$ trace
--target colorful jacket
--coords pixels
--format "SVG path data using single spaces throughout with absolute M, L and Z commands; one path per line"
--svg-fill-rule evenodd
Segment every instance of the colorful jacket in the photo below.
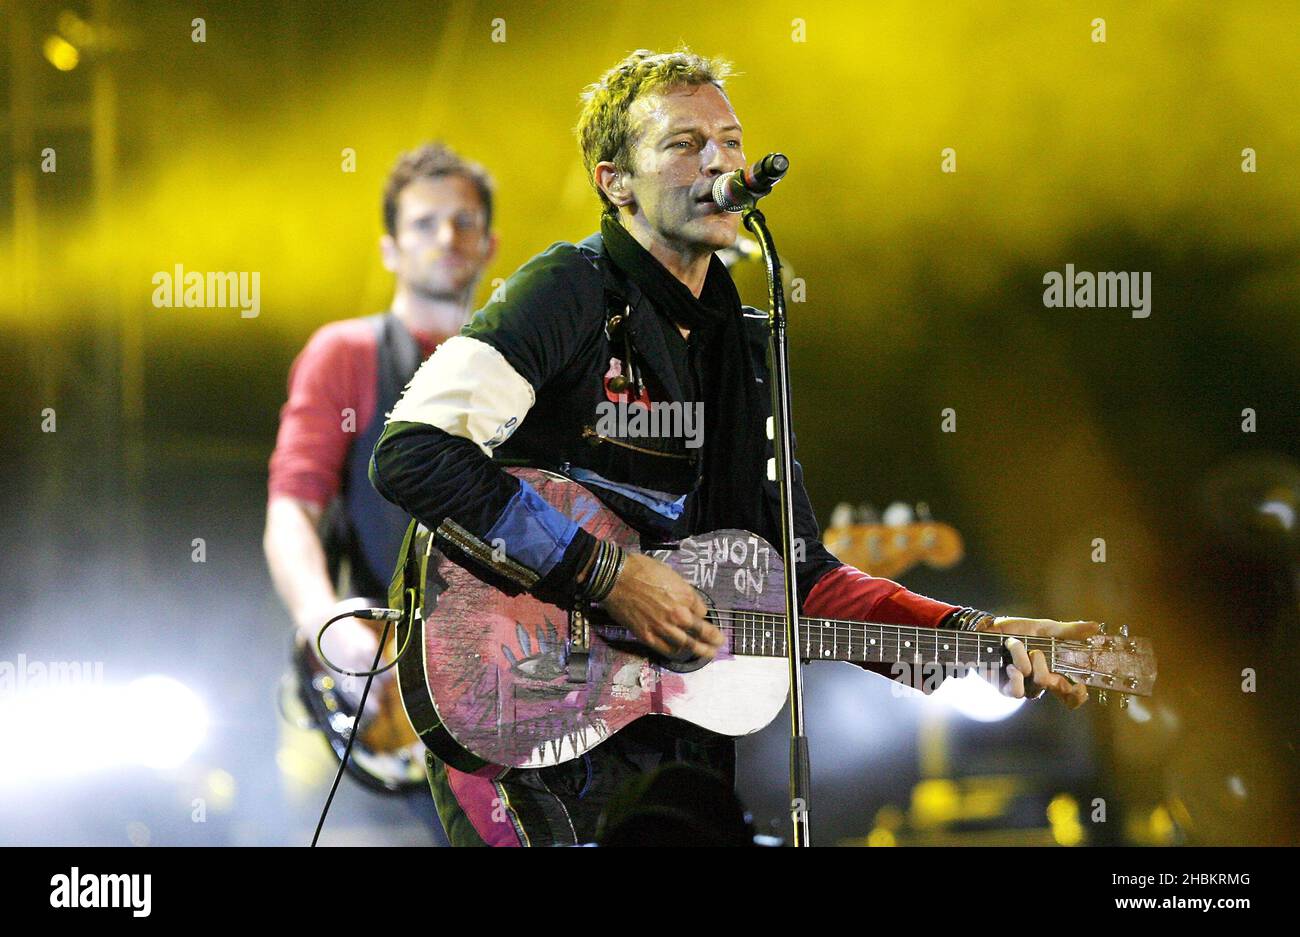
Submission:
M 668 320 L 607 256 L 598 233 L 577 244 L 558 242 L 523 265 L 457 335 L 443 343 L 421 367 L 391 414 L 371 460 L 370 477 L 377 490 L 438 534 L 439 548 L 481 579 L 513 595 L 525 590 L 548 602 L 566 606 L 576 593 L 576 576 L 596 543 L 593 537 L 541 499 L 531 487 L 501 469 L 518 463 L 559 472 L 586 486 L 642 534 L 643 547 L 705 532 L 691 529 L 696 486 L 710 446 L 725 447 L 726 441 L 705 440 L 698 449 L 683 435 L 648 438 L 609 418 L 611 405 L 630 402 L 691 404 L 674 363 Z M 803 549 L 796 568 L 803 611 L 883 622 L 933 625 L 957 607 L 913 594 L 890 580 L 873 578 L 842 564 L 824 547 L 796 460 L 794 492 L 795 534 Z M 757 374 L 766 382 L 767 315 L 746 306 L 744 329 Z M 766 477 L 733 480 L 756 497 L 780 501 L 774 480 Z M 745 418 L 751 432 L 765 435 L 771 404 Z M 752 530 L 780 549 L 778 530 Z M 687 367 L 702 368 L 688 339 Z

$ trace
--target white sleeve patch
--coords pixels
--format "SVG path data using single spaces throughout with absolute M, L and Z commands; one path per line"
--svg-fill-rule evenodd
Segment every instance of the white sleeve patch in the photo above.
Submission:
M 457 335 L 446 340 L 419 368 L 389 415 L 389 421 L 425 423 L 474 442 L 488 455 L 517 429 L 535 402 L 535 394 L 532 387 L 495 348 L 474 338 Z

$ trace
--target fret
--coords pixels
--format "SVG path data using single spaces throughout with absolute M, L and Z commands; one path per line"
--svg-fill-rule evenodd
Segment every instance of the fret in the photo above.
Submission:
M 804 634 L 801 657 L 807 660 L 829 659 L 863 663 L 907 663 L 917 666 L 929 662 L 979 668 L 1001 657 L 1000 643 L 989 633 L 970 633 L 947 629 L 936 629 L 800 616 L 800 624 Z M 735 654 L 784 658 L 788 641 L 783 613 L 712 609 L 708 616 L 728 634 L 728 645 Z M 1032 642 L 1048 656 L 1049 668 L 1057 664 L 1057 642 L 1054 637 Z M 970 650 L 965 643 L 968 639 L 974 642 L 974 661 L 969 661 Z M 885 643 L 892 633 L 894 645 L 892 652 L 886 652 Z M 932 650 L 925 644 L 930 638 L 934 643 Z M 844 644 L 841 648 L 841 629 L 844 633 Z

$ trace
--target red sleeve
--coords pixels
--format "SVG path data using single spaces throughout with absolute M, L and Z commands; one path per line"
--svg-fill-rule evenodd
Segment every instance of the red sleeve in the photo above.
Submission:
M 355 319 L 327 324 L 316 331 L 290 368 L 288 399 L 281 412 L 277 442 L 269 464 L 268 496 L 289 495 L 324 508 L 339 490 L 349 443 L 370 423 L 376 404 L 377 346 L 373 327 L 368 320 Z M 356 414 L 349 419 L 349 408 Z
M 870 576 L 849 565 L 842 565 L 821 576 L 803 604 L 803 614 L 814 617 L 836 618 L 877 623 L 936 627 L 944 616 L 960 607 L 913 593 L 892 580 Z

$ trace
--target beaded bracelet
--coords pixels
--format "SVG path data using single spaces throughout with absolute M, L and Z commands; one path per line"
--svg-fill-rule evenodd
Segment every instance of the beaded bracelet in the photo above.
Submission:
M 995 615 L 969 607 L 965 607 L 950 613 L 943 621 L 940 626 L 965 631 L 978 631 L 984 624 L 997 620 Z

